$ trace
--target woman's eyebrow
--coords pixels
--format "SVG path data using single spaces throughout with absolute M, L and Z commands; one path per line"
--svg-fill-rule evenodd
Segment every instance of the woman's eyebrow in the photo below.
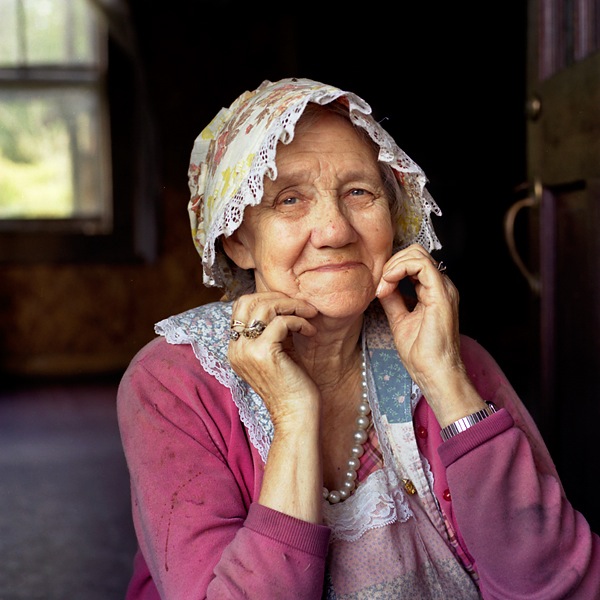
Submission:
M 357 181 L 381 182 L 381 175 L 379 169 L 375 166 L 365 166 L 363 165 L 348 171 L 341 171 L 336 173 L 337 178 L 344 182 Z M 284 168 L 280 170 L 278 168 L 278 174 L 275 180 L 267 179 L 271 184 L 275 183 L 287 185 L 291 185 L 307 181 L 312 182 L 314 178 L 308 169 L 294 164 L 294 167 L 289 169 Z

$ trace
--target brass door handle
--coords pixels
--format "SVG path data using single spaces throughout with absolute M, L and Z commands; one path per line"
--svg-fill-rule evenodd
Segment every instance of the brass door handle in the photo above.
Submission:
M 504 236 L 511 258 L 528 283 L 531 290 L 534 294 L 539 295 L 540 291 L 540 278 L 532 273 L 526 266 L 519 253 L 516 246 L 514 232 L 514 226 L 515 220 L 518 214 L 522 209 L 536 207 L 539 203 L 539 199 L 534 196 L 529 196 L 514 203 L 508 210 L 505 215 L 504 222 Z

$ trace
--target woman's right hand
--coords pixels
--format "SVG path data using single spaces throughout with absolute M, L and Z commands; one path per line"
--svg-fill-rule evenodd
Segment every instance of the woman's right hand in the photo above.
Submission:
M 229 341 L 228 355 L 231 366 L 261 397 L 269 410 L 275 427 L 283 423 L 298 423 L 298 418 L 305 414 L 307 409 L 313 410 L 318 408 L 319 396 L 318 389 L 303 367 L 296 362 L 292 337 L 293 333 L 312 337 L 317 331 L 309 320 L 317 315 L 317 309 L 305 301 L 292 298 L 280 292 L 258 292 L 240 297 L 233 303 L 232 323 L 241 322 L 235 328 L 240 334 L 239 338 Z M 263 322 L 266 326 L 263 332 L 256 338 L 245 337 L 243 333 L 244 325 L 248 326 L 257 321 Z
M 320 447 L 320 392 L 304 368 L 295 359 L 293 335 L 313 336 L 317 328 L 307 320 L 317 316 L 317 309 L 304 301 L 291 298 L 280 292 L 259 292 L 241 297 L 233 303 L 232 324 L 243 333 L 229 342 L 228 355 L 232 367 L 262 398 L 270 413 L 274 428 L 274 433 L 265 467 L 259 499 L 260 504 L 302 520 L 317 523 L 321 522 L 322 461 Z M 257 338 L 243 336 L 244 325 L 249 326 L 256 321 L 262 321 L 266 326 Z

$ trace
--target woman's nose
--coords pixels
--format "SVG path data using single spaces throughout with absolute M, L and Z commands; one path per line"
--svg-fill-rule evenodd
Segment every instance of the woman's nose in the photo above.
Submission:
M 328 199 L 324 201 L 317 202 L 318 208 L 313 215 L 313 226 L 311 234 L 311 241 L 315 247 L 341 247 L 356 240 L 357 234 L 344 206 L 336 200 Z

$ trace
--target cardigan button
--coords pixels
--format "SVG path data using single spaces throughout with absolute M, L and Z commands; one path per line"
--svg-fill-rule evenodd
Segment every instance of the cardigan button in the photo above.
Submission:
M 448 502 L 452 501 L 451 500 L 451 494 L 449 489 L 445 489 L 442 495 L 444 500 Z
M 416 432 L 418 437 L 422 439 L 423 439 L 427 438 L 428 434 L 428 433 L 427 429 L 423 426 L 418 426 Z

